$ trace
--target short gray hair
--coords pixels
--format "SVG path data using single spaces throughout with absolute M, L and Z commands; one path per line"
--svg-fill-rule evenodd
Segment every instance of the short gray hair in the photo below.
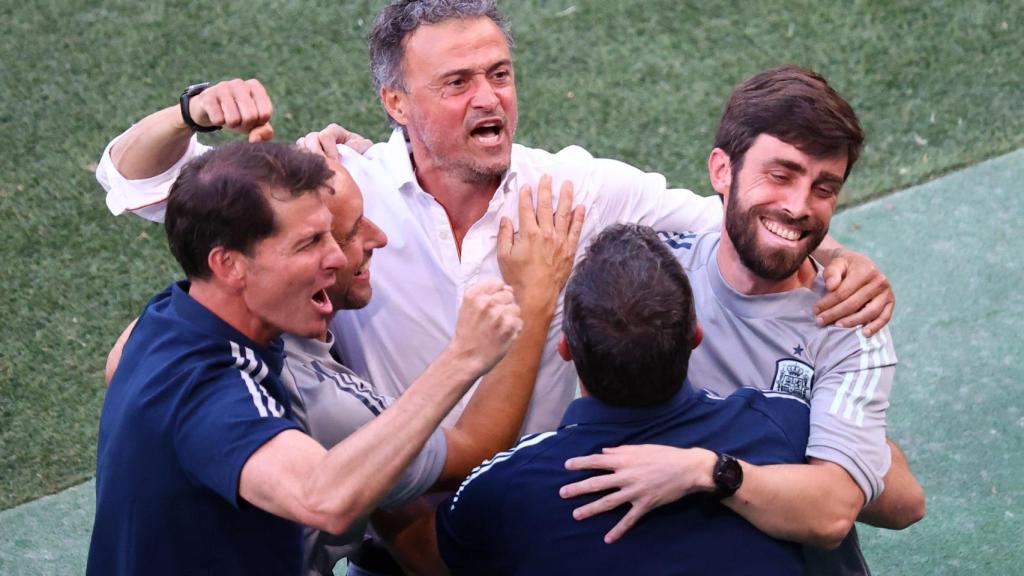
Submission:
M 403 39 L 421 25 L 437 24 L 448 20 L 481 17 L 486 17 L 492 20 L 503 33 L 510 48 L 514 45 L 506 17 L 498 10 L 495 0 L 394 0 L 379 13 L 369 34 L 370 65 L 375 87 L 378 92 L 384 87 L 406 91 L 401 69 L 404 56 Z

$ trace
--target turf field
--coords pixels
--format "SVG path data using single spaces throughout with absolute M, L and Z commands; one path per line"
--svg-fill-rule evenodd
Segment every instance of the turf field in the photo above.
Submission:
M 379 1 L 152 2 L 52 0 L 17 2 L 0 2 L 0 124 L 6 136 L 0 159 L 0 289 L 6 295 L 0 309 L 0 510 L 84 481 L 92 475 L 104 355 L 119 331 L 157 290 L 177 276 L 158 227 L 108 214 L 92 171 L 106 141 L 143 114 L 173 103 L 182 87 L 195 80 L 235 77 L 261 77 L 275 100 L 278 138 L 288 140 L 335 120 L 378 139 L 387 133 L 367 72 L 364 37 Z M 668 175 L 670 182 L 708 192 L 704 167 L 717 118 L 731 86 L 763 67 L 790 62 L 819 69 L 855 105 L 870 136 L 864 157 L 844 191 L 846 203 L 862 202 L 1024 146 L 1024 85 L 1019 70 L 1024 47 L 1024 4 L 1017 1 L 970 3 L 947 1 L 756 2 L 600 1 L 551 2 L 505 1 L 516 34 L 521 143 L 553 149 L 573 143 Z M 918 470 L 933 500 L 927 524 L 904 533 L 867 535 L 872 546 L 889 556 L 894 573 L 930 573 L 940 560 L 949 574 L 972 565 L 971 573 L 1008 573 L 1020 567 L 999 542 L 1021 542 L 1021 415 L 1013 391 L 1021 391 L 1019 326 L 1020 304 L 1010 289 L 1024 282 L 1009 230 L 1023 216 L 1019 203 L 964 215 L 959 207 L 943 204 L 921 218 L 855 224 L 879 234 L 840 236 L 872 253 L 893 277 L 900 300 L 895 324 L 921 322 L 922 331 L 900 338 L 900 383 L 920 382 L 898 388 L 892 420 L 897 437 L 907 438 L 910 457 L 933 458 Z M 884 259 L 914 239 L 884 235 L 915 230 L 938 235 L 940 247 L 912 259 Z M 963 245 L 991 246 L 1009 251 L 983 257 L 975 275 L 963 277 L 951 258 Z M 968 551 L 993 565 L 925 552 L 913 566 L 899 561 L 909 543 Z M 940 404 L 929 387 L 948 378 L 972 383 Z M 1002 497 L 1002 508 L 965 506 L 976 495 Z M 957 279 L 980 293 L 963 296 L 949 286 Z M 980 318 L 971 334 L 951 333 Z M 990 411 L 975 415 L 972 406 L 984 400 Z M 983 536 L 961 549 L 971 530 Z

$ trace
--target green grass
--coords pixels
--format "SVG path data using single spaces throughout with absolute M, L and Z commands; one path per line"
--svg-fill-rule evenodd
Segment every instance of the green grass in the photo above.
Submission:
M 0 8 L 0 128 L 6 137 L 0 147 L 0 288 L 5 296 L 0 311 L 0 508 L 6 508 L 81 481 L 93 473 L 97 420 L 103 396 L 102 361 L 116 335 L 154 293 L 179 274 L 166 252 L 161 229 L 129 217 L 111 218 L 91 172 L 106 142 L 140 116 L 174 102 L 180 89 L 194 80 L 259 76 L 275 100 L 278 137 L 288 140 L 335 120 L 377 139 L 387 132 L 367 74 L 364 37 L 379 2 L 167 2 L 6 0 Z M 761 68 L 791 62 L 819 69 L 855 104 L 870 137 L 864 156 L 847 187 L 845 202 L 858 202 L 1022 146 L 1024 133 L 1019 65 L 1024 48 L 1024 6 L 1019 2 L 685 2 L 657 0 L 631 2 L 506 0 L 516 34 L 522 143 L 555 149 L 572 143 L 667 174 L 671 183 L 707 192 L 705 160 L 725 96 L 733 85 Z

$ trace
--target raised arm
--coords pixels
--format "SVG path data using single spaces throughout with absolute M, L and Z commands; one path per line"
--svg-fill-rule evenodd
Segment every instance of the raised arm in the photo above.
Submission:
M 106 190 L 108 207 L 117 215 L 127 209 L 151 220 L 162 221 L 166 194 L 177 173 L 173 169 L 183 161 L 206 150 L 205 146 L 191 143 L 195 131 L 186 124 L 180 101 L 147 116 L 113 141 L 102 157 L 96 172 L 97 179 Z M 235 79 L 213 84 L 187 99 L 187 109 L 195 125 L 201 128 L 225 127 L 248 135 L 250 141 L 269 140 L 273 135 L 273 128 L 269 122 L 273 111 L 270 99 L 261 83 L 254 79 L 245 80 Z
M 249 503 L 275 514 L 328 532 L 339 533 L 370 511 L 395 481 L 399 474 L 418 452 L 431 433 L 476 379 L 504 356 L 522 325 L 511 289 L 496 280 L 487 280 L 467 290 L 459 316 L 453 341 L 418 380 L 390 407 L 379 416 L 328 452 L 313 439 L 295 430 L 282 432 L 255 451 L 242 468 L 238 493 Z

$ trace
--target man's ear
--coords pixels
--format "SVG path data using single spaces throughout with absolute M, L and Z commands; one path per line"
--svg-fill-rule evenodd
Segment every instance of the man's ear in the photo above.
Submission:
M 390 87 L 382 87 L 380 91 L 380 97 L 385 110 L 394 121 L 403 126 L 408 125 L 408 112 L 406 99 L 408 95 L 404 92 Z
M 717 147 L 712 150 L 708 160 L 708 166 L 709 178 L 713 189 L 727 199 L 732 182 L 732 168 L 730 156 L 723 150 Z
M 699 321 L 696 324 L 693 344 L 691 349 L 696 349 L 700 344 L 703 341 L 704 333 L 702 326 Z
M 208 255 L 208 264 L 215 278 L 233 288 L 240 289 L 245 286 L 249 265 L 248 259 L 239 251 L 226 249 L 220 245 L 212 249 Z
M 558 351 L 560 356 L 566 361 L 572 361 L 572 356 L 569 347 L 567 339 L 564 333 L 561 333 L 558 343 Z

